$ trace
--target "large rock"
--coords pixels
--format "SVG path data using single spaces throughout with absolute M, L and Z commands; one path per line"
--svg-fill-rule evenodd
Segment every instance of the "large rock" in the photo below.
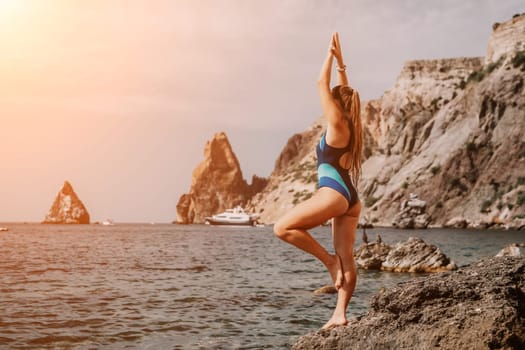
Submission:
M 459 216 L 452 218 L 446 222 L 443 226 L 447 228 L 459 228 L 463 229 L 468 227 L 470 224 L 470 222 L 466 219 L 460 216 Z
M 447 257 L 439 248 L 434 245 L 428 244 L 421 239 L 414 237 L 410 237 L 407 241 L 398 243 L 393 247 L 380 241 L 372 243 L 366 243 L 357 248 L 354 254 L 356 264 L 358 268 L 370 270 L 381 270 L 395 272 L 426 273 L 433 273 L 453 270 L 457 268 L 456 264 Z
M 292 348 L 296 350 L 319 349 L 327 350 L 344 349 L 411 349 L 525 349 L 525 257 L 519 258 L 492 258 L 483 260 L 452 273 L 445 273 L 417 279 L 380 292 L 373 297 L 368 314 L 350 321 L 348 325 L 332 329 L 315 331 L 300 338 Z
M 355 262 L 357 267 L 368 270 L 380 270 L 383 263 L 386 259 L 391 249 L 391 246 L 385 243 L 381 242 L 376 242 L 372 243 L 366 243 L 357 248 L 354 254 Z
M 427 228 L 431 221 L 430 215 L 426 213 L 427 203 L 419 198 L 416 194 L 410 192 L 409 199 L 402 202 L 401 206 L 401 210 L 394 218 L 392 225 L 399 228 L 404 229 L 423 229 Z
M 216 134 L 206 145 L 204 153 L 204 159 L 193 171 L 190 191 L 180 197 L 177 207 L 177 222 L 182 224 L 203 223 L 205 217 L 221 212 L 228 208 L 232 208 L 238 205 L 244 206 L 254 193 L 264 187 L 266 180 L 258 177 L 253 177 L 253 186 L 248 185 L 244 178 L 238 161 L 225 134 L 221 132 Z
M 58 193 L 50 209 L 43 222 L 45 224 L 90 224 L 90 217 L 88 212 L 84 205 L 77 195 L 68 181 L 65 181 L 61 189 Z
M 456 264 L 447 257 L 439 248 L 434 245 L 425 243 L 421 238 L 411 237 L 405 242 L 397 243 L 388 254 L 384 262 L 383 262 L 380 270 L 398 272 L 408 272 L 429 273 L 455 270 L 457 268 Z
M 496 256 L 497 257 L 502 257 L 506 256 L 515 257 L 525 256 L 525 243 L 513 243 L 506 246 L 502 249 L 500 250 Z

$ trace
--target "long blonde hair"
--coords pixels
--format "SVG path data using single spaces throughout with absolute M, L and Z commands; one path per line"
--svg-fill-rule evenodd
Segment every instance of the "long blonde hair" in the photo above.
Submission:
M 350 163 L 349 173 L 356 187 L 361 174 L 361 162 L 363 142 L 363 136 L 361 120 L 360 103 L 359 93 L 348 86 L 342 85 L 337 85 L 332 90 L 332 96 L 341 103 L 342 106 L 349 125 L 350 133 Z

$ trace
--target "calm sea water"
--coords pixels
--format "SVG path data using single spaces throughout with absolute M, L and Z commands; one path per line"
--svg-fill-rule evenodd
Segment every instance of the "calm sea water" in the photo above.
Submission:
M 315 296 L 312 291 L 330 282 L 329 275 L 318 261 L 273 237 L 272 228 L 240 228 L 166 225 L 60 226 L 29 224 L 10 224 L 10 232 L 0 232 L 0 348 L 19 349 L 246 349 L 276 349 L 289 348 L 299 336 L 322 326 L 330 316 L 335 303 L 335 295 Z M 437 245 L 457 263 L 463 265 L 484 256 L 494 255 L 507 243 L 525 241 L 525 232 L 446 230 L 439 229 L 406 231 L 389 229 L 366 230 L 371 240 L 379 231 L 384 241 L 393 243 L 415 235 Z M 356 290 L 349 307 L 349 317 L 366 312 L 371 296 L 379 290 L 418 275 L 360 271 Z M 330 228 L 322 226 L 312 232 L 326 247 L 331 247 Z M 361 244 L 361 230 L 356 243 Z

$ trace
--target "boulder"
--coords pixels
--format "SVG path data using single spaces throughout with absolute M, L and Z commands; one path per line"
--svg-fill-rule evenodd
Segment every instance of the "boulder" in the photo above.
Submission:
M 354 254 L 356 266 L 359 268 L 370 270 L 380 270 L 382 265 L 391 249 L 391 246 L 385 243 L 381 242 L 375 242 L 373 243 L 364 244 L 357 248 Z
M 397 243 L 389 252 L 381 266 L 381 270 L 397 272 L 415 272 L 424 273 L 448 271 L 457 269 L 456 264 L 443 254 L 439 248 L 434 245 L 425 243 L 421 238 L 411 237 L 405 242 Z
M 62 187 L 58 193 L 50 209 L 43 222 L 45 224 L 90 224 L 90 217 L 88 212 L 84 205 L 77 195 L 68 181 L 65 181 Z
M 469 221 L 464 218 L 460 216 L 458 216 L 452 218 L 445 223 L 444 227 L 449 228 L 459 228 L 463 229 L 469 227 L 470 223 Z
M 450 273 L 445 273 L 419 278 L 399 284 L 395 288 L 384 289 L 373 297 L 367 314 L 350 320 L 348 325 L 325 330 L 314 331 L 300 338 L 291 349 L 297 350 L 324 349 L 324 350 L 349 349 L 371 350 L 382 349 L 525 349 L 525 317 L 523 317 L 525 301 L 525 258 L 502 257 L 485 259 Z
M 337 293 L 337 289 L 334 286 L 330 285 L 326 285 L 324 286 L 319 288 L 314 291 L 315 296 L 316 295 L 325 294 L 335 294 Z
M 395 227 L 403 229 L 424 229 L 428 227 L 431 221 L 430 214 L 426 213 L 427 203 L 419 198 L 416 194 L 410 193 L 408 200 L 404 200 L 401 205 L 401 210 L 394 218 L 392 225 Z
M 506 256 L 515 257 L 525 256 L 525 243 L 513 243 L 508 245 L 499 251 L 496 257 L 502 257 Z

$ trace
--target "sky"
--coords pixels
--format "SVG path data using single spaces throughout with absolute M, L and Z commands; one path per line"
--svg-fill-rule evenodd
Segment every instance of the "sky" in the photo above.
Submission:
M 180 196 L 189 191 L 192 171 L 202 161 L 205 144 L 217 132 L 225 131 L 239 160 L 245 178 L 250 182 L 252 174 L 269 177 L 276 159 L 289 137 L 305 129 L 322 114 L 315 84 L 333 31 L 338 31 L 351 85 L 358 89 L 363 100 L 378 98 L 392 86 L 406 60 L 485 55 L 492 24 L 508 20 L 516 13 L 525 12 L 523 0 L 451 0 L 431 1 L 409 0 L 187 0 L 0 0 L 0 222 L 21 221 L 38 222 L 43 220 L 63 182 L 69 180 L 95 222 L 110 218 L 118 222 L 170 222 L 176 218 L 176 205 Z

